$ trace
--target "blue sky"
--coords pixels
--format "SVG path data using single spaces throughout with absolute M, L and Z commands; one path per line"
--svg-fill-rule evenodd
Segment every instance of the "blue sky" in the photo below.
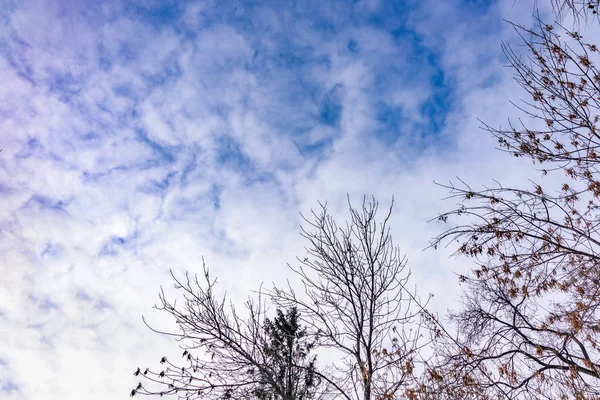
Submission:
M 170 320 L 151 312 L 160 284 L 170 285 L 167 271 L 199 270 L 202 256 L 234 298 L 242 299 L 261 282 L 286 278 L 285 264 L 302 252 L 299 212 L 307 212 L 321 200 L 330 203 L 333 214 L 342 216 L 347 192 L 354 200 L 373 193 L 385 204 L 396 196 L 393 233 L 406 254 L 421 292 L 435 292 L 441 310 L 455 298 L 454 271 L 464 267 L 445 252 L 421 251 L 440 228 L 425 222 L 450 205 L 440 200 L 446 195 L 432 183 L 459 177 L 480 182 L 493 178 L 518 181 L 529 166 L 511 163 L 500 169 L 506 159 L 478 127 L 477 117 L 496 125 L 515 115 L 508 101 L 520 98 L 500 51 L 501 40 L 515 40 L 505 18 L 529 25 L 534 6 L 528 1 L 313 1 L 1 1 L 0 31 L 0 261 L 0 398 L 13 399 L 119 398 L 129 392 L 132 370 L 176 349 L 175 344 L 148 331 L 139 318 L 143 314 L 168 328 Z

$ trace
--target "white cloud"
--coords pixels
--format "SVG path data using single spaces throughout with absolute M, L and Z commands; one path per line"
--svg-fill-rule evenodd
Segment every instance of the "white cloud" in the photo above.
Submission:
M 527 16 L 530 5 L 520 1 L 511 9 L 500 3 L 482 11 L 461 9 L 454 2 L 435 2 L 390 18 L 386 26 L 375 23 L 386 16 L 385 2 L 366 2 L 353 10 L 342 3 L 308 11 L 275 5 L 249 9 L 199 3 L 187 5 L 174 23 L 153 27 L 122 5 L 83 6 L 67 9 L 43 2 L 13 9 L 2 45 L 0 103 L 0 196 L 0 333 L 5 345 L 0 348 L 0 374 L 17 389 L 1 393 L 11 399 L 109 398 L 126 395 L 134 382 L 129 374 L 139 365 L 156 362 L 161 355 L 176 352 L 175 344 L 148 331 L 139 320 L 143 313 L 164 329 L 174 328 L 167 317 L 151 312 L 160 285 L 170 286 L 167 269 L 199 271 L 202 256 L 232 295 L 242 299 L 262 281 L 281 280 L 287 274 L 285 265 L 303 252 L 298 230 L 301 212 L 307 213 L 317 200 L 327 201 L 334 215 L 345 217 L 346 192 L 356 201 L 373 193 L 386 205 L 393 194 L 397 200 L 392 226 L 395 239 L 408 256 L 418 286 L 423 295 L 434 291 L 440 311 L 457 297 L 452 272 L 465 268 L 468 261 L 447 259 L 448 251 L 421 251 L 441 227 L 424 222 L 451 205 L 439 200 L 447 194 L 432 183 L 460 177 L 479 184 L 494 178 L 522 182 L 531 168 L 493 150 L 494 142 L 478 129 L 477 117 L 496 125 L 515 112 L 507 101 L 520 96 L 499 54 L 499 40 L 513 38 L 509 26 L 496 20 Z M 436 112 L 444 113 L 441 126 L 431 127 L 424 106 L 440 88 L 431 77 L 440 72 L 451 95 Z M 380 116 L 383 105 L 391 109 L 389 117 Z M 394 37 L 391 24 L 401 32 Z

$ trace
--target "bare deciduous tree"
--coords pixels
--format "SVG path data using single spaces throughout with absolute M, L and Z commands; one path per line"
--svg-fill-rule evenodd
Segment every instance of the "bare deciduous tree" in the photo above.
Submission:
M 145 380 L 132 390 L 131 395 L 174 395 L 183 399 L 234 399 L 305 400 L 317 398 L 318 378 L 314 376 L 315 360 L 310 354 L 313 344 L 304 334 L 298 322 L 299 314 L 293 309 L 288 313 L 279 312 L 274 322 L 266 318 L 266 306 L 261 296 L 255 301 L 251 299 L 245 303 L 247 315 L 243 316 L 238 313 L 232 303 L 227 303 L 226 297 L 218 298 L 214 291 L 216 280 L 209 277 L 208 270 L 204 266 L 204 278 L 201 282 L 196 275 L 192 278 L 186 274 L 185 280 L 179 280 L 172 274 L 176 288 L 183 292 L 184 302 L 182 307 L 168 300 L 161 289 L 159 309 L 166 311 L 174 317 L 179 328 L 179 332 L 171 333 L 153 330 L 159 333 L 172 336 L 181 342 L 183 351 L 181 363 L 162 356 L 160 370 L 137 369 L 134 374 Z M 285 343 L 276 343 L 285 337 Z
M 358 209 L 349 204 L 350 220 L 343 226 L 338 225 L 323 204 L 318 212 L 313 211 L 311 219 L 305 219 L 302 235 L 308 243 L 306 256 L 298 258 L 299 266 L 289 266 L 302 283 L 302 292 L 296 292 L 290 286 L 285 289 L 275 287 L 271 294 L 275 303 L 284 307 L 298 307 L 309 334 L 318 339 L 319 345 L 340 356 L 340 361 L 333 362 L 331 368 L 321 372 L 323 380 L 329 382 L 331 396 L 335 398 L 372 400 L 402 398 L 415 381 L 415 365 L 420 359 L 420 351 L 429 341 L 422 334 L 422 307 L 418 304 L 414 293 L 408 287 L 410 273 L 406 268 L 406 260 L 393 243 L 388 224 L 392 210 L 392 205 L 380 223 L 377 219 L 378 204 L 374 199 L 370 202 L 363 201 L 362 207 Z
M 600 8 L 600 0 L 550 0 L 555 13 L 560 20 L 567 15 L 573 16 L 576 24 L 582 23 L 582 20 L 587 21 L 590 19 L 594 19 L 598 20 Z

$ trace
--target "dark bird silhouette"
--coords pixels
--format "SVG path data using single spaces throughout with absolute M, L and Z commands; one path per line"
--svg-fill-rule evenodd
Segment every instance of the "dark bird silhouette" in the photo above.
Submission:
M 148 371 L 149 373 L 149 368 L 146 368 L 143 374 L 146 375 L 147 375 Z
M 166 362 L 167 361 L 166 357 L 163 356 L 160 361 L 161 364 Z
M 135 396 L 136 392 L 136 390 L 132 390 L 130 394 L 130 398 L 131 397 Z
M 140 373 L 140 369 L 139 366 L 135 372 L 134 371 L 134 376 L 138 376 Z

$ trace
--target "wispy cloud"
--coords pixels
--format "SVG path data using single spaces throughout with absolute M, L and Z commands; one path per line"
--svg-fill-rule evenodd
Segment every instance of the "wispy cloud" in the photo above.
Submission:
M 306 212 L 319 200 L 328 201 L 334 213 L 342 213 L 348 192 L 356 200 L 364 193 L 377 195 L 384 201 L 395 194 L 394 235 L 408 255 L 417 283 L 424 292 L 436 291 L 442 308 L 457 291 L 446 285 L 458 265 L 446 259 L 447 253 L 421 252 L 438 227 L 424 221 L 440 212 L 442 192 L 431 182 L 456 176 L 520 179 L 523 166 L 496 168 L 505 156 L 493 152 L 493 144 L 477 127 L 476 116 L 497 124 L 512 112 L 507 99 L 518 97 L 500 52 L 499 41 L 513 37 L 502 17 L 529 20 L 530 3 L 454 1 L 441 2 L 323 1 L 283 2 L 46 1 L 8 2 L 0 16 L 0 192 L 0 338 L 0 397 L 11 399 L 107 398 L 125 395 L 131 383 L 128 373 L 133 367 L 172 349 L 174 344 L 148 332 L 138 316 L 149 313 L 160 284 L 168 284 L 167 268 L 196 270 L 203 255 L 233 294 L 243 296 L 260 282 L 281 278 L 295 254 L 302 254 L 298 211 Z

